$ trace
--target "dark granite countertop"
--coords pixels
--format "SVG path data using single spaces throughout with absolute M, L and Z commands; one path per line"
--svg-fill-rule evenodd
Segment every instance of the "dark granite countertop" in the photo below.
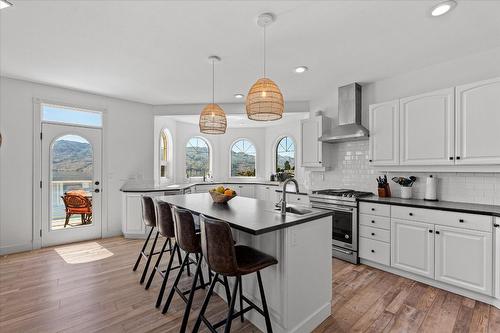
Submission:
M 361 202 L 371 202 L 375 203 L 414 207 L 432 209 L 452 211 L 467 213 L 496 216 L 500 217 L 500 206 L 496 205 L 491 205 L 467 203 L 446 201 L 429 201 L 418 199 L 405 199 L 390 197 L 392 198 L 382 198 L 374 195 L 372 196 L 364 197 L 357 199 Z
M 289 213 L 285 215 L 281 215 L 279 211 L 275 209 L 275 204 L 271 202 L 238 196 L 234 198 L 226 204 L 215 204 L 209 193 L 191 194 L 156 197 L 156 200 L 164 201 L 172 205 L 192 211 L 195 214 L 203 214 L 209 217 L 225 221 L 233 228 L 252 234 L 257 235 L 290 227 L 295 225 L 312 221 L 331 215 L 332 211 L 301 207 L 311 211 L 311 213 L 300 215 Z
M 260 181 L 254 181 L 250 182 L 246 181 L 236 181 L 214 182 L 199 182 L 195 183 L 173 184 L 156 184 L 152 181 L 148 181 L 133 181 L 125 183 L 120 189 L 120 191 L 125 192 L 157 192 L 178 191 L 183 190 L 199 185 L 211 185 L 215 186 L 223 184 L 248 185 L 257 185 L 276 186 L 280 186 L 280 182 Z

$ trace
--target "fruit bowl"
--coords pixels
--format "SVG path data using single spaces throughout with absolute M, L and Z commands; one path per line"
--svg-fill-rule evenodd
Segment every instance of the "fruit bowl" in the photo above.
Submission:
M 227 195 L 219 192 L 215 190 L 210 190 L 209 192 L 214 202 L 217 203 L 221 204 L 226 203 L 230 200 L 236 196 L 236 195 L 233 191 L 234 195 Z

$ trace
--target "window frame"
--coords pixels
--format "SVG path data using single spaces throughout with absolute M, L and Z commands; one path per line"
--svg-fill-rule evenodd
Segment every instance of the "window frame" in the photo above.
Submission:
M 169 181 L 172 177 L 172 163 L 171 163 L 173 156 L 173 144 L 170 132 L 167 128 L 161 128 L 159 136 L 159 142 L 157 154 L 158 154 L 158 178 L 161 184 Z M 161 169 L 163 165 L 165 168 L 165 176 L 161 176 Z M 162 150 L 162 144 L 166 146 Z M 162 158 L 165 157 L 165 159 Z
M 298 149 L 295 138 L 291 135 L 283 135 L 278 137 L 275 141 L 275 143 L 273 149 L 273 174 L 277 173 L 278 161 L 278 148 L 280 143 L 283 139 L 287 138 L 291 139 L 294 145 L 294 165 L 295 163 L 294 176 L 295 176 L 297 169 L 297 151 Z
M 229 177 L 235 179 L 253 179 L 257 178 L 258 153 L 257 148 L 253 141 L 245 137 L 242 137 L 238 138 L 232 142 L 229 148 Z M 255 175 L 253 176 L 233 176 L 232 173 L 232 153 L 234 145 L 238 142 L 244 140 L 248 142 L 254 147 L 255 151 Z
M 95 109 L 79 107 L 79 106 L 66 105 L 61 103 L 57 103 L 45 102 L 41 101 L 43 102 L 39 102 L 39 109 L 40 123 L 54 124 L 58 124 L 71 126 L 75 126 L 89 128 L 93 128 L 104 129 L 104 112 L 96 108 Z M 62 121 L 48 120 L 44 119 L 44 108 L 46 107 L 50 108 L 63 109 L 69 112 L 82 112 L 84 113 L 99 114 L 101 123 L 100 126 L 96 125 L 83 124 L 79 123 L 66 122 Z
M 206 143 L 206 144 L 208 148 L 208 159 L 209 163 L 208 170 L 208 174 L 205 176 L 211 176 L 212 174 L 212 153 L 213 151 L 212 146 L 210 142 L 207 138 L 204 137 L 199 135 L 195 135 L 188 138 L 184 146 L 184 176 L 189 180 L 202 180 L 204 176 L 200 176 L 188 177 L 187 174 L 187 161 L 186 157 L 187 153 L 187 146 L 192 139 L 199 139 Z

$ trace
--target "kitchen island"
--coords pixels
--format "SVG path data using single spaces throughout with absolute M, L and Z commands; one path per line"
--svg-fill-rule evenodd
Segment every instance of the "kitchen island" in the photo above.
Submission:
M 195 215 L 201 214 L 227 222 L 233 229 L 234 238 L 237 243 L 250 246 L 273 256 L 278 260 L 278 264 L 262 270 L 262 276 L 274 332 L 310 332 L 331 314 L 332 284 L 331 235 L 332 231 L 331 212 L 307 207 L 299 207 L 298 214 L 290 213 L 283 215 L 277 210 L 272 202 L 242 197 L 236 197 L 226 204 L 215 204 L 208 193 L 177 195 L 157 197 L 156 200 L 166 202 L 174 206 L 190 210 Z M 255 274 L 243 277 L 243 294 L 257 304 L 261 306 Z M 252 310 L 245 317 L 264 332 L 265 330 L 264 317 Z M 221 289 L 218 294 L 224 299 L 224 293 Z

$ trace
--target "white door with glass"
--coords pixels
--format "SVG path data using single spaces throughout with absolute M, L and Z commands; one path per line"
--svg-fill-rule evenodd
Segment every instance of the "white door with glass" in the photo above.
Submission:
M 82 126 L 50 123 L 42 123 L 42 246 L 46 246 L 99 238 L 101 237 L 101 206 L 102 129 Z

